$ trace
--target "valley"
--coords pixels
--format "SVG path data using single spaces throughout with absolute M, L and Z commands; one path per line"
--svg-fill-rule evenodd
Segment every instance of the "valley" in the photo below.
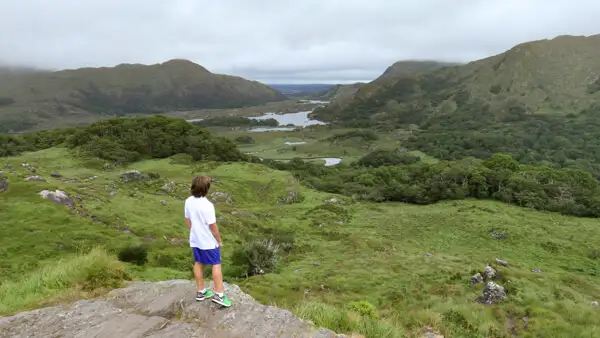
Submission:
M 522 44 L 502 54 L 465 64 L 430 61 L 399 61 L 371 82 L 348 85 L 271 85 L 215 74 L 182 59 L 152 66 L 124 65 L 112 68 L 67 71 L 69 80 L 28 71 L 26 84 L 36 83 L 37 95 L 18 90 L 20 81 L 0 82 L 0 93 L 11 91 L 19 99 L 0 107 L 1 121 L 31 121 L 18 132 L 4 122 L 0 144 L 0 316 L 81 299 L 97 299 L 131 281 L 192 280 L 190 249 L 182 211 L 193 175 L 208 175 L 214 180 L 208 198 L 214 202 L 223 239 L 223 271 L 226 282 L 234 284 L 261 303 L 285 309 L 319 327 L 360 337 L 489 337 L 600 337 L 600 152 L 600 111 L 595 82 L 588 74 L 597 68 L 598 37 L 565 37 Z M 89 80 L 101 87 L 80 87 Z M 56 106 L 46 104 L 56 95 Z

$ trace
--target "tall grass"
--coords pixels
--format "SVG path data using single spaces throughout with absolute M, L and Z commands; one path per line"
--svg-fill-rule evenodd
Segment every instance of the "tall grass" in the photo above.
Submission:
M 379 322 L 373 319 L 369 316 L 364 316 L 350 310 L 345 310 L 325 304 L 317 302 L 305 302 L 298 305 L 294 311 L 297 316 L 303 319 L 312 321 L 318 327 L 325 327 L 339 333 L 346 333 L 356 337 L 375 338 L 387 338 L 404 337 L 403 333 L 397 328 L 385 323 Z
M 73 295 L 80 297 L 91 296 L 102 290 L 120 287 L 124 280 L 130 279 L 125 270 L 124 265 L 100 249 L 95 249 L 86 254 L 59 261 L 55 264 L 43 268 L 19 280 L 5 282 L 0 287 L 0 316 L 52 303 L 52 299 L 59 299 L 64 296 Z

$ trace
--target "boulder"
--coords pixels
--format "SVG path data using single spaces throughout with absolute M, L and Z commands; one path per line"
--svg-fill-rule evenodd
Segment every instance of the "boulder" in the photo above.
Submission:
M 0 192 L 4 192 L 4 191 L 8 190 L 8 183 L 7 179 L 1 179 L 0 182 Z
M 169 182 L 161 187 L 161 189 L 167 192 L 172 192 L 176 190 L 176 182 Z
M 64 204 L 70 206 L 74 205 L 73 204 L 73 200 L 69 197 L 69 195 L 63 191 L 58 190 L 52 191 L 46 190 L 42 190 L 39 194 L 42 198 L 47 199 L 55 203 L 60 204 Z
M 4 167 L 6 169 L 10 169 L 14 166 L 11 164 L 5 164 Z
M 287 195 L 279 199 L 278 203 L 283 204 L 290 204 L 297 203 L 301 201 L 301 197 L 299 193 L 294 191 L 289 191 Z
M 234 285 L 225 284 L 225 291 L 234 304 L 231 308 L 224 308 L 208 300 L 201 302 L 195 301 L 195 283 L 185 280 L 152 283 L 146 282 L 130 282 L 126 288 L 114 290 L 105 298 L 92 300 L 81 300 L 69 305 L 55 306 L 21 313 L 8 317 L 0 318 L 0 337 L 127 337 L 132 338 L 151 337 L 155 338 L 178 337 L 213 337 L 218 338 L 251 337 L 301 337 L 326 338 L 345 337 L 327 329 L 316 329 L 309 323 L 295 317 L 291 312 L 271 306 L 261 305 Z
M 218 204 L 220 203 L 224 203 L 229 204 L 233 202 L 233 199 L 231 195 L 227 193 L 223 192 L 217 192 L 219 191 L 209 194 L 208 198 L 213 202 Z
M 37 176 L 32 176 L 25 178 L 25 180 L 30 181 L 45 182 L 45 179 L 40 176 L 36 175 Z
M 336 198 L 330 198 L 332 199 L 328 199 L 324 201 L 326 205 L 327 204 L 338 204 L 342 203 L 342 201 Z
M 0 176 L 4 175 L 4 171 L 0 170 Z
M 495 278 L 496 274 L 496 270 L 490 266 L 489 265 L 485 267 L 484 271 L 484 275 L 487 279 L 491 279 Z
M 52 173 L 50 176 L 54 178 L 62 178 L 63 176 L 61 174 L 57 173 Z
M 483 282 L 483 276 L 479 273 L 478 273 L 471 277 L 471 284 L 475 285 Z
M 594 307 L 599 307 L 600 305 L 600 303 L 597 301 L 592 301 L 591 300 L 590 305 Z
M 482 297 L 479 298 L 478 301 L 483 304 L 491 305 L 505 300 L 507 296 L 504 287 L 501 286 L 493 282 L 488 282 L 484 288 Z
M 26 168 L 28 169 L 27 170 L 31 172 L 32 173 L 36 173 L 37 169 L 36 171 L 36 168 L 30 166 Z
M 497 258 L 495 259 L 497 263 L 503 266 L 508 266 L 508 261 L 499 259 L 500 258 Z
M 125 183 L 133 181 L 137 181 L 142 180 L 147 178 L 148 177 L 140 172 L 141 171 L 135 170 L 131 170 L 121 174 L 121 177 Z

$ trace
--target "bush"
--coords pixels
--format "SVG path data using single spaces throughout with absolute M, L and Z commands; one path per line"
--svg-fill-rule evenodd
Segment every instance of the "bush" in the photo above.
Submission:
M 246 135 L 242 136 L 240 136 L 235 139 L 235 142 L 238 144 L 253 144 L 255 143 L 254 139 L 250 136 Z
M 401 165 L 406 165 L 416 163 L 420 161 L 420 157 L 412 155 L 405 153 L 397 153 L 396 151 L 386 150 L 375 150 L 359 159 L 358 164 L 362 166 L 371 167 L 375 167 Z
M 348 308 L 352 311 L 362 316 L 376 320 L 378 317 L 378 313 L 376 307 L 370 303 L 366 301 L 360 301 L 356 302 L 352 302 L 348 304 Z
M 245 269 L 248 276 L 260 275 L 268 273 L 275 272 L 278 262 L 279 264 L 280 258 L 279 253 L 281 249 L 280 245 L 271 239 L 252 240 L 247 246 L 235 249 L 232 259 L 232 264 Z
M 118 254 L 119 261 L 131 263 L 141 266 L 148 262 L 148 248 L 143 245 L 134 245 L 132 246 L 128 246 L 121 249 Z

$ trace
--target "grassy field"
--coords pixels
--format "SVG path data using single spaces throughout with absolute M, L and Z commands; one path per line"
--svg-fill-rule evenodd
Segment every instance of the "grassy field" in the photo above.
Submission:
M 9 190 L 0 194 L 0 313 L 8 313 L 78 297 L 89 297 L 126 279 L 160 280 L 191 277 L 191 263 L 182 209 L 191 175 L 208 174 L 218 179 L 211 190 L 231 194 L 233 202 L 216 205 L 223 240 L 224 270 L 227 280 L 237 284 L 259 301 L 289 309 L 321 326 L 347 333 L 358 332 L 368 337 L 418 337 L 423 328 L 429 326 L 449 337 L 600 337 L 600 308 L 590 304 L 600 298 L 600 221 L 538 212 L 489 201 L 460 201 L 421 206 L 394 203 L 380 204 L 357 202 L 347 198 L 323 193 L 300 186 L 289 173 L 270 169 L 261 165 L 241 163 L 188 163 L 182 158 L 138 162 L 125 168 L 104 169 L 102 162 L 82 160 L 60 147 L 11 158 L 1 158 L 0 168 L 8 178 Z M 275 232 L 293 238 L 293 249 L 281 260 L 276 273 L 246 278 L 235 277 L 239 273 L 231 263 L 235 248 Z M 254 134 L 256 151 L 288 141 L 307 141 L 303 153 L 319 156 L 334 156 L 345 149 L 348 157 L 359 156 L 355 145 L 331 145 L 331 153 L 324 146 L 330 131 Z M 484 285 L 470 285 L 471 275 L 483 270 L 487 263 L 499 271 L 498 283 L 507 289 L 508 300 L 488 307 L 475 302 Z M 143 266 L 117 263 L 113 256 L 121 247 L 144 242 L 149 248 L 149 261 Z M 38 192 L 43 189 L 62 189 L 78 202 L 73 210 L 39 198 Z M 120 174 L 130 169 L 159 174 L 160 178 L 146 181 L 121 183 Z M 47 182 L 23 181 L 31 174 L 20 162 L 28 162 Z M 293 204 L 276 204 L 291 191 L 300 192 L 303 201 Z M 167 193 L 160 188 L 167 182 L 177 182 L 177 191 Z M 90 277 L 102 272 L 102 283 L 89 284 Z M 499 240 L 490 235 L 492 231 L 505 232 L 506 238 Z M 509 261 L 507 268 L 495 263 L 496 257 Z M 329 198 L 339 198 L 340 204 L 324 203 Z M 52 178 L 50 173 L 61 173 L 64 178 Z M 383 145 L 392 143 L 384 138 L 376 141 Z M 12 169 L 2 169 L 6 163 L 14 164 Z M 91 251 L 99 246 L 108 252 Z M 76 178 L 81 183 L 67 183 Z
M 357 130 L 340 128 L 332 129 L 324 126 L 306 128 L 296 131 L 276 131 L 264 132 L 232 131 L 227 128 L 212 128 L 212 131 L 233 140 L 241 136 L 250 136 L 254 139 L 254 144 L 242 144 L 238 145 L 239 150 L 264 159 L 287 160 L 297 157 L 316 162 L 320 158 L 341 158 L 343 163 L 348 164 L 357 160 L 370 151 L 377 149 L 384 149 L 393 150 L 402 147 L 403 142 L 408 136 L 407 132 L 400 130 L 396 130 L 392 132 L 378 133 L 378 139 L 369 141 L 359 138 L 351 138 L 337 141 L 330 139 L 333 136 Z M 421 157 L 423 161 L 433 162 L 437 160 L 420 152 L 410 152 Z

